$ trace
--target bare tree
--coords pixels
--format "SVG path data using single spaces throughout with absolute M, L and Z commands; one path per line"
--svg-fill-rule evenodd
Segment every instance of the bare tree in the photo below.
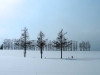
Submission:
M 11 40 L 11 50 L 13 50 L 13 40 Z
M 17 45 L 18 45 L 18 49 L 20 45 L 20 48 L 23 48 L 24 50 L 24 57 L 26 57 L 26 51 L 28 44 L 30 44 L 29 40 L 28 42 L 29 37 L 28 32 L 28 28 L 27 30 L 25 26 L 24 30 L 22 30 L 23 32 L 20 39 L 18 40 L 16 40 L 18 41 L 14 43 Z
M 45 46 L 46 52 L 48 49 L 48 39 L 46 39 Z
M 87 52 L 87 45 L 88 43 L 86 41 L 85 48 Z
M 88 40 L 87 44 L 87 48 L 89 52 L 90 51 L 91 45 Z
M 37 45 L 40 50 L 41 56 L 41 60 L 42 58 L 43 51 L 45 44 L 45 40 L 43 40 L 44 38 L 44 34 L 41 30 L 38 38 L 37 37 L 38 41 L 37 39 Z
M 69 41 L 67 42 L 68 46 L 68 50 L 69 52 L 70 45 L 69 44 L 70 42 Z
M 6 47 L 6 43 L 7 45 L 6 39 L 4 39 L 3 46 L 5 51 Z
M 70 48 L 71 50 L 69 51 L 72 51 L 72 39 L 70 42 Z
M 84 52 L 85 50 L 85 43 L 86 42 L 82 41 L 82 46 Z
M 83 42 L 79 44 L 80 50 L 80 51 L 84 50 L 82 51 L 90 51 L 90 48 L 91 46 L 88 40 L 87 42 L 81 41 Z
M 67 42 L 65 41 L 68 39 L 65 39 L 64 35 L 68 32 L 64 33 L 63 32 L 63 28 L 58 34 L 57 40 L 58 41 L 54 42 L 57 46 L 58 47 L 60 47 L 61 51 L 61 60 L 62 58 L 62 53 L 63 45 L 64 47 Z
M 20 43 L 19 39 L 16 39 L 15 44 L 15 49 L 19 50 Z
M 77 50 L 77 40 L 76 42 L 76 52 Z
M 25 32 L 23 33 L 22 34 L 21 41 L 21 45 L 24 49 L 24 57 L 26 57 L 26 52 L 27 44 L 29 44 L 31 43 L 27 40 L 29 39 L 28 28 L 27 30 L 25 26 L 24 30 L 21 30 Z
M 51 50 L 52 48 L 52 43 L 51 39 L 48 43 L 48 50 Z
M 82 50 L 82 43 L 79 43 L 79 46 L 81 52 Z
M 76 47 L 75 46 L 75 41 L 73 41 L 73 50 L 74 52 Z
M 8 51 L 10 48 L 10 39 L 7 40 L 8 46 Z

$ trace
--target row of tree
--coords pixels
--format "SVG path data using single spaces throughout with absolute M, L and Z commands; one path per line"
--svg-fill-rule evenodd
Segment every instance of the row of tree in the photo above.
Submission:
M 24 49 L 24 57 L 26 57 L 26 49 L 36 50 L 40 50 L 41 54 L 41 59 L 42 57 L 43 52 L 44 48 L 46 50 L 61 50 L 61 59 L 62 57 L 62 50 L 65 51 L 77 51 L 77 47 L 78 47 L 77 41 L 71 41 L 73 40 L 68 41 L 65 37 L 64 35 L 68 33 L 67 32 L 65 33 L 64 34 L 62 29 L 58 34 L 58 36 L 56 40 L 48 42 L 48 40 L 43 38 L 45 37 L 45 36 L 43 32 L 41 30 L 37 38 L 37 42 L 36 40 L 29 40 L 28 28 L 27 30 L 25 27 L 23 31 L 22 29 L 23 33 L 21 35 L 20 39 L 13 39 L 15 40 L 6 39 L 4 40 L 2 48 L 3 47 L 5 49 L 20 49 L 18 50 Z M 90 45 L 89 41 L 85 43 L 84 40 L 81 44 L 80 42 L 79 45 L 80 51 L 90 51 Z
M 90 44 L 88 40 L 87 42 L 81 41 L 83 42 L 79 44 L 80 50 L 80 51 L 84 50 L 82 51 L 90 51 Z
M 15 39 L 11 40 L 9 39 L 5 39 L 3 43 L 0 48 L 6 50 L 20 50 L 24 48 L 22 46 L 21 48 L 20 42 L 21 44 L 21 39 Z M 43 48 L 43 52 L 44 50 L 47 51 L 59 51 L 60 49 L 60 48 L 57 44 L 53 44 L 57 42 L 55 41 L 50 41 L 48 42 L 47 38 L 45 41 L 45 44 Z M 78 49 L 78 45 L 77 41 L 71 41 L 73 40 L 69 41 L 66 41 L 65 47 L 63 44 L 63 51 L 77 51 Z M 39 49 L 37 45 L 37 41 L 35 40 L 30 40 L 29 42 L 31 43 L 27 45 L 26 49 L 31 50 L 39 50 Z M 90 45 L 89 41 L 85 43 L 83 40 L 81 44 L 80 42 L 79 45 L 80 51 L 90 51 Z

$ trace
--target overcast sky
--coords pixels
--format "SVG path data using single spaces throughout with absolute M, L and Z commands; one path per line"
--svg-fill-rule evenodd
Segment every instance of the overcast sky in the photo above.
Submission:
M 70 40 L 78 41 L 78 43 L 82 41 L 90 41 L 91 45 L 91 50 L 100 50 L 100 0 L 0 0 L 0 42 L 2 43 L 4 39 L 19 39 L 21 35 L 22 31 L 21 30 L 25 27 L 28 29 L 30 40 L 37 40 L 37 37 L 40 31 L 44 31 L 43 32 L 45 35 L 45 39 L 54 40 L 56 39 L 57 35 L 61 29 L 65 30 L 62 32 L 66 32 L 68 33 L 64 36 Z

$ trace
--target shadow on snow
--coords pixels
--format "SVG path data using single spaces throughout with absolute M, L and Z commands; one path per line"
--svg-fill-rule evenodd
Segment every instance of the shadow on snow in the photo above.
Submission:
M 96 60 L 100 60 L 100 58 L 61 58 L 63 59 L 59 58 L 41 58 L 44 59 L 51 59 L 55 60 L 53 59 L 58 60 L 82 60 L 80 61 L 84 60 L 83 61 Z

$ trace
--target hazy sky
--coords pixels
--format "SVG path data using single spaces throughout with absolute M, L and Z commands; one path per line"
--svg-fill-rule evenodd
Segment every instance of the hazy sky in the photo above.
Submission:
M 45 39 L 54 40 L 56 39 L 57 35 L 62 28 L 63 30 L 68 33 L 65 35 L 68 40 L 71 40 L 78 41 L 78 43 L 82 41 L 90 41 L 91 45 L 91 50 L 100 50 L 100 0 L 0 0 L 0 41 L 2 44 L 4 38 L 5 39 L 16 39 L 20 38 L 22 32 L 21 30 L 25 27 L 28 29 L 30 40 L 37 40 L 37 37 L 40 31 L 43 31 L 45 35 Z

